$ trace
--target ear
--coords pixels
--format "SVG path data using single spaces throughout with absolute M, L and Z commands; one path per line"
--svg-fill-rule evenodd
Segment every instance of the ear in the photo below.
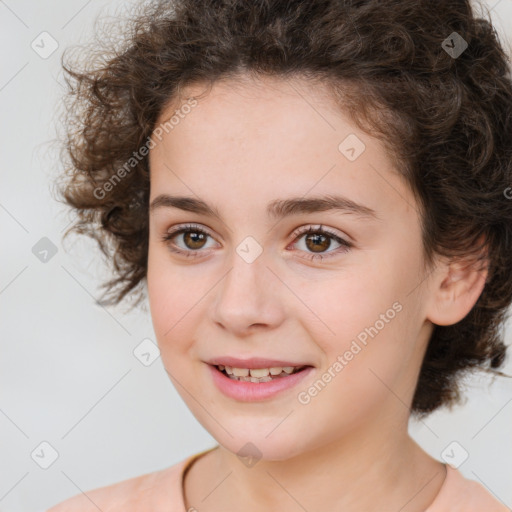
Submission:
M 452 260 L 439 263 L 438 270 L 434 275 L 432 282 L 430 302 L 427 313 L 427 319 L 434 324 L 443 326 L 452 325 L 463 319 L 471 310 L 483 291 L 488 275 L 488 265 L 487 252 L 484 257 Z

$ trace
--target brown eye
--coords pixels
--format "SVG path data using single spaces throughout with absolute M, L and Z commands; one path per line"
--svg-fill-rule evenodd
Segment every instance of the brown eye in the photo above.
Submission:
M 196 231 L 188 231 L 183 233 L 183 240 L 186 247 L 193 250 L 202 249 L 205 243 L 207 234 Z
M 211 235 L 201 228 L 193 225 L 187 225 L 169 232 L 164 235 L 162 239 L 169 249 L 172 252 L 189 257 L 200 256 L 202 252 L 204 252 L 209 248 L 205 248 L 208 238 L 212 238 Z
M 314 234 L 308 234 L 305 238 L 305 242 L 307 247 L 314 252 L 321 252 L 327 250 L 331 244 L 331 240 L 327 237 L 321 234 L 318 233 Z
M 324 229 L 321 225 L 316 227 L 311 226 L 305 229 L 304 228 L 295 234 L 296 238 L 294 244 L 298 244 L 304 238 L 304 247 L 299 249 L 306 254 L 306 258 L 311 260 L 317 258 L 321 259 L 347 252 L 353 245 L 336 234 Z M 327 251 L 331 246 L 333 241 L 339 245 L 339 247 L 333 250 Z

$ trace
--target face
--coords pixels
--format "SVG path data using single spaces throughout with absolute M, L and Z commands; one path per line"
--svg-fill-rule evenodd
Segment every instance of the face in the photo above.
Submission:
M 428 280 L 424 280 L 420 222 L 414 198 L 379 141 L 360 131 L 331 99 L 326 90 L 298 81 L 267 80 L 217 83 L 210 92 L 185 108 L 186 101 L 168 106 L 159 121 L 175 120 L 159 133 L 150 152 L 150 229 L 147 283 L 151 315 L 164 366 L 190 411 L 221 445 L 235 453 L 250 442 L 269 460 L 281 460 L 340 441 L 357 432 L 366 436 L 405 426 L 409 411 L 403 403 L 410 403 L 430 330 L 423 307 Z M 224 357 L 270 359 L 308 368 L 289 377 L 278 377 L 270 382 L 233 382 L 209 364 Z M 187 88 L 185 98 L 199 95 L 206 89 L 198 85 Z M 210 208 L 201 208 L 194 201 L 202 201 Z

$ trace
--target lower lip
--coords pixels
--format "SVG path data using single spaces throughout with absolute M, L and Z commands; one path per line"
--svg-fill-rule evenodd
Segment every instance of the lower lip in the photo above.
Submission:
M 270 381 L 258 383 L 234 380 L 228 377 L 213 365 L 208 365 L 214 382 L 218 389 L 227 396 L 236 400 L 250 402 L 264 400 L 273 397 L 279 393 L 295 386 L 314 370 L 313 366 L 285 377 L 276 378 Z

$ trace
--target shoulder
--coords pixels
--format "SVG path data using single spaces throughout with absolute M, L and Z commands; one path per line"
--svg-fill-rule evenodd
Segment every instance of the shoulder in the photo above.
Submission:
M 150 510 L 154 512 L 182 512 L 181 475 L 187 459 L 185 459 L 168 468 L 125 480 L 111 485 L 98 488 L 78 494 L 50 508 L 45 512 L 99 512 L 134 512 L 142 510 Z
M 446 480 L 438 496 L 432 505 L 428 508 L 426 512 L 510 512 L 510 509 L 500 501 L 485 487 L 481 483 L 464 477 L 462 473 L 447 464 L 447 473 Z

